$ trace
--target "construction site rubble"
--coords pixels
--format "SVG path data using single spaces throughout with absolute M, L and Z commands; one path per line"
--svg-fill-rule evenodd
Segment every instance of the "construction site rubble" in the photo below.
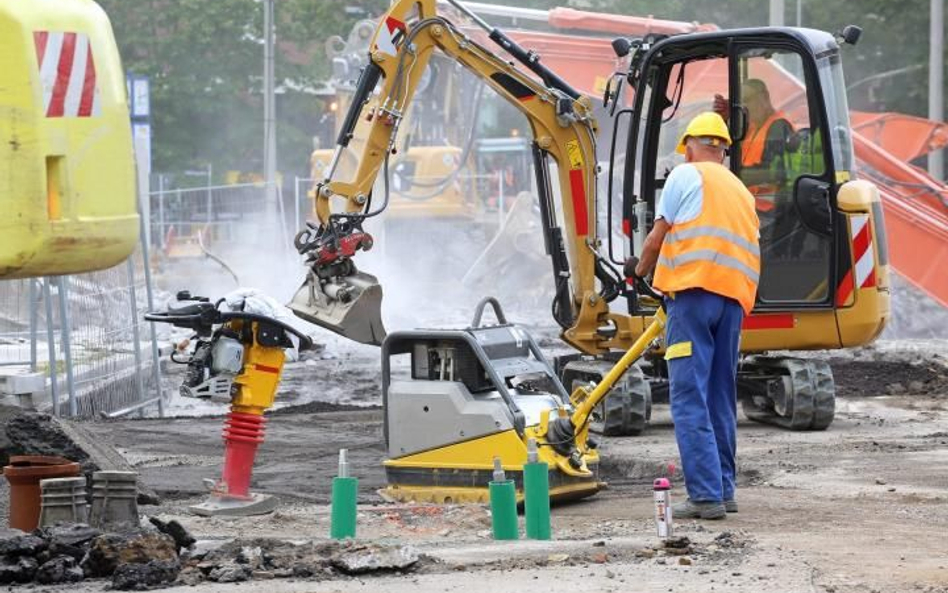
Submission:
M 87 579 L 108 579 L 113 590 L 146 590 L 174 584 L 195 585 L 202 582 L 233 583 L 255 579 L 296 578 L 323 579 L 379 573 L 408 572 L 437 562 L 409 545 L 392 545 L 375 543 L 295 541 L 271 538 L 235 539 L 224 543 L 206 542 L 203 548 L 195 548 L 196 539 L 178 522 L 149 518 L 149 522 L 160 530 L 137 528 L 117 533 L 103 533 L 85 524 L 59 524 L 29 533 L 11 529 L 0 530 L 0 585 L 35 583 L 45 585 L 74 583 Z
M 85 524 L 60 524 L 28 534 L 15 530 L 6 530 L 0 536 L 0 583 L 6 584 L 34 582 L 45 585 L 77 582 L 87 578 L 113 578 L 113 587 L 123 590 L 139 588 L 141 584 L 153 585 L 174 580 L 178 571 L 168 569 L 178 565 L 178 557 L 171 538 L 163 534 L 137 531 L 121 534 L 103 534 Z M 150 565 L 160 562 L 164 570 L 162 579 L 141 576 L 148 572 L 138 568 L 129 568 L 130 565 Z M 131 572 L 140 576 L 130 581 L 126 576 Z
M 191 548 L 197 541 L 191 533 L 176 520 L 164 521 L 156 517 L 149 517 L 149 522 L 153 525 L 161 532 L 171 537 L 175 543 L 176 551 L 180 554 L 182 550 Z
M 99 471 L 119 471 L 126 472 L 134 470 L 117 450 L 97 439 L 80 424 L 63 421 L 49 414 L 26 412 L 11 417 L 6 423 L 5 430 L 11 448 L 6 454 L 58 456 L 80 463 L 83 476 L 90 482 L 93 473 Z M 138 480 L 138 504 L 156 505 L 161 501 L 155 491 Z
M 184 562 L 179 582 L 191 585 L 204 581 L 227 583 L 254 579 L 297 578 L 325 579 L 338 576 L 410 571 L 423 564 L 433 563 L 432 559 L 419 553 L 414 547 L 371 543 L 294 541 L 265 538 L 235 539 L 207 552 L 191 554 Z

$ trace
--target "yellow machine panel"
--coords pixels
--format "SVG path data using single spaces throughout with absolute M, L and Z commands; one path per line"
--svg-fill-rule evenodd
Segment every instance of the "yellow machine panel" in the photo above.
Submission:
M 468 220 L 476 216 L 476 206 L 474 198 L 466 192 L 458 180 L 438 186 L 437 182 L 446 179 L 459 165 L 462 149 L 454 146 L 412 146 L 390 164 L 395 176 L 392 199 L 388 213 L 391 218 L 457 219 Z M 325 178 L 326 168 L 332 159 L 333 151 L 329 149 L 314 150 L 310 158 L 313 179 Z M 345 177 L 352 176 L 356 157 L 347 153 L 340 163 L 339 175 Z M 414 182 L 421 182 L 416 187 Z
M 135 192 L 134 156 L 123 72 L 108 17 L 92 0 L 33 0 L 29 2 L 5 2 L 0 5 L 0 207 L 0 279 L 82 272 L 106 268 L 122 261 L 134 250 L 139 231 Z

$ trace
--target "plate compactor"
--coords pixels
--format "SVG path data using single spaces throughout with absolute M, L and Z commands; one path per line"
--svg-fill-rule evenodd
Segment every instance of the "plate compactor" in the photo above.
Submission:
M 620 378 L 662 332 L 665 318 L 661 308 L 647 331 L 598 384 L 578 387 L 570 396 L 529 332 L 507 321 L 496 299 L 486 298 L 477 307 L 472 325 L 466 329 L 401 331 L 388 335 L 382 346 L 382 390 L 384 409 L 384 435 L 388 458 L 384 462 L 388 486 L 380 493 L 388 500 L 438 503 L 487 502 L 494 457 L 499 458 L 507 475 L 517 483 L 518 497 L 522 497 L 522 474 L 530 439 L 537 442 L 540 460 L 550 465 L 550 499 L 567 500 L 590 496 L 606 486 L 599 478 L 599 454 L 589 431 L 593 411 Z M 499 323 L 490 326 L 481 324 L 484 308 L 490 303 Z M 409 358 L 407 367 L 399 360 Z

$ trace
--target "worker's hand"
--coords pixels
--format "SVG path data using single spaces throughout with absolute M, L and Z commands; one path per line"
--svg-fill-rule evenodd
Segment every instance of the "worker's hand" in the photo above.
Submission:
M 625 262 L 623 271 L 626 278 L 628 279 L 633 278 L 638 279 L 642 278 L 636 273 L 636 269 L 639 263 L 639 257 L 633 256 L 628 258 Z
M 715 94 L 713 102 L 713 111 L 717 113 L 727 122 L 729 118 L 728 99 L 720 94 Z

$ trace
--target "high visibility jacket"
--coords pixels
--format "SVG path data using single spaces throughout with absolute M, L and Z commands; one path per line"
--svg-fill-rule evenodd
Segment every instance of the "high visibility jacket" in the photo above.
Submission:
M 761 126 L 754 130 L 749 130 L 749 137 L 742 143 L 742 167 L 758 167 L 762 165 L 767 145 L 767 139 L 772 125 L 779 120 L 787 121 L 786 115 L 778 110 L 765 120 Z M 756 197 L 756 206 L 759 211 L 768 212 L 774 209 L 774 197 L 781 187 L 777 182 L 779 173 L 774 169 L 778 159 L 774 159 L 770 167 L 774 175 L 774 183 L 765 183 L 747 186 L 748 190 Z
M 770 128 L 776 121 L 780 120 L 789 121 L 786 115 L 781 111 L 776 111 L 765 120 L 761 126 L 754 130 L 749 130 L 749 137 L 744 140 L 741 147 L 742 155 L 742 165 L 745 167 L 753 167 L 760 166 L 762 163 Z
M 701 212 L 695 219 L 680 224 L 673 223 L 662 244 L 654 275 L 654 286 L 667 294 L 692 288 L 699 288 L 737 300 L 748 314 L 754 306 L 760 272 L 760 254 L 758 240 L 759 222 L 755 209 L 754 198 L 737 177 L 721 164 L 707 162 L 692 163 L 701 174 L 703 196 Z

